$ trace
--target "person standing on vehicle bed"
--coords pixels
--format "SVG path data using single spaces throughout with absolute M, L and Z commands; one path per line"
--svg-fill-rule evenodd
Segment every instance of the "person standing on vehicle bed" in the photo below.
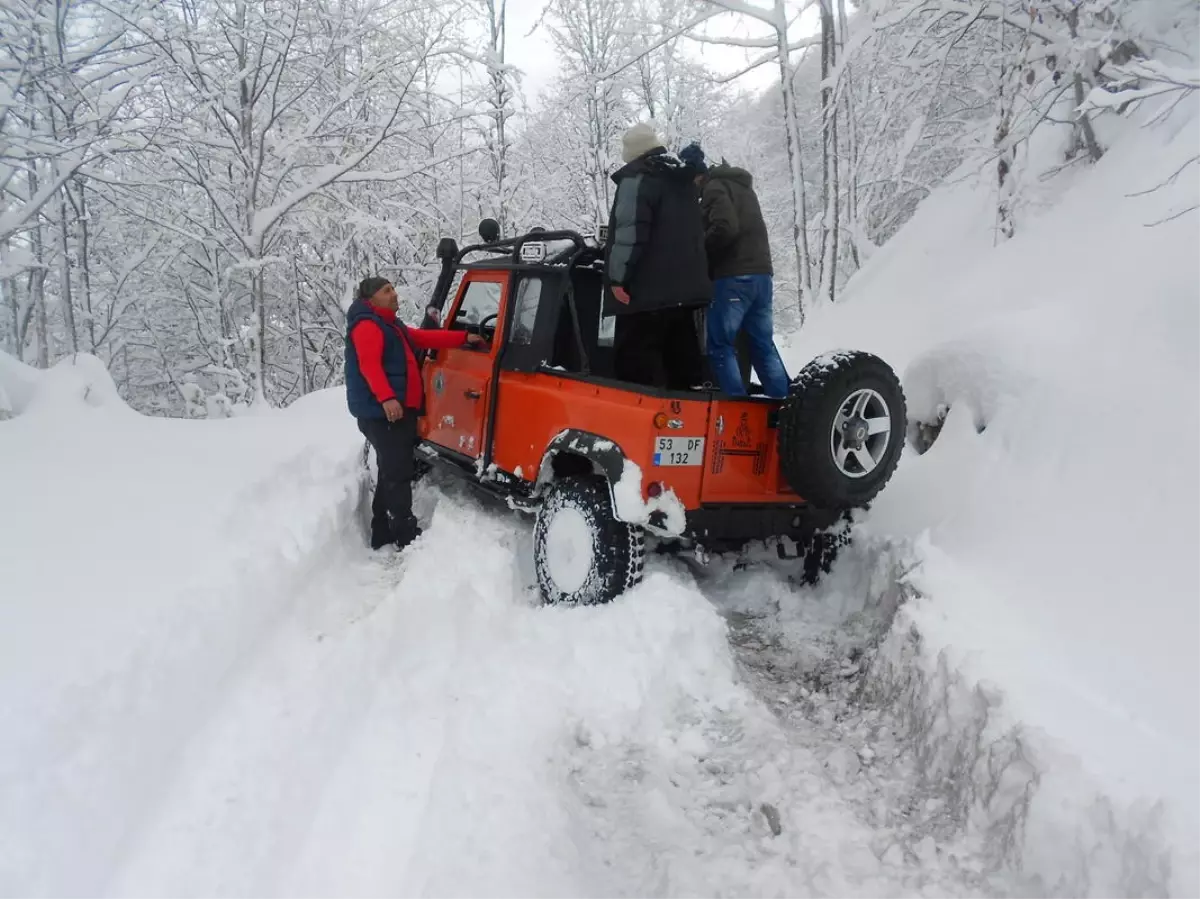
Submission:
M 483 338 L 463 331 L 409 328 L 397 319 L 398 297 L 394 286 L 384 277 L 364 278 L 347 313 L 345 372 L 348 406 L 361 431 L 376 452 L 378 472 L 377 484 L 372 506 L 371 545 L 374 550 L 393 543 L 402 550 L 422 533 L 412 512 L 412 486 L 418 417 L 424 413 L 425 400 L 417 351 L 459 347 L 466 343 L 479 344 Z
M 617 379 L 643 385 L 685 391 L 704 382 L 704 367 L 694 312 L 710 303 L 712 286 L 708 276 L 702 222 L 692 175 L 675 155 L 668 153 L 652 127 L 638 123 L 623 135 L 622 158 L 626 164 L 611 176 L 617 187 L 609 222 L 609 236 L 606 251 L 606 313 L 615 314 L 614 368 Z
M 724 163 L 708 168 L 702 148 L 694 142 L 679 153 L 700 186 L 706 249 L 715 290 L 707 321 L 707 349 L 709 362 L 724 394 L 747 395 L 734 346 L 741 330 L 748 336 L 751 361 L 768 397 L 786 398 L 790 386 L 787 372 L 773 340 L 773 270 L 768 234 L 750 174 L 745 170 Z

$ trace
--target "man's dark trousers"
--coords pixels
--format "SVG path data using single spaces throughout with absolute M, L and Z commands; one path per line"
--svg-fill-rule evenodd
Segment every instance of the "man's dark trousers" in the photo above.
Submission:
M 701 350 L 696 325 L 694 307 L 676 307 L 671 309 L 620 315 L 616 318 L 614 341 L 614 373 L 619 380 L 646 386 L 686 391 L 703 383 L 704 377 L 704 356 Z
M 378 468 L 377 483 L 372 505 L 371 544 L 375 550 L 393 541 L 402 548 L 412 542 L 418 535 L 417 521 L 412 512 L 412 485 L 414 473 L 417 413 L 406 408 L 404 417 L 392 423 L 383 418 L 358 418 L 358 427 L 375 450 Z

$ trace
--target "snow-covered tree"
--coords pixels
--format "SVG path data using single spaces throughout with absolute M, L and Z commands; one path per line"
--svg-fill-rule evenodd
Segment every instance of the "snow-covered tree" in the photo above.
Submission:
M 968 160 L 984 170 L 996 191 L 996 239 L 1018 231 L 1032 139 L 1058 141 L 1062 166 L 1085 164 L 1104 155 L 1107 119 L 1150 97 L 1196 90 L 1195 72 L 1156 59 L 1144 8 L 1117 0 L 1056 0 L 1033 7 L 1011 0 L 863 0 L 550 0 L 538 23 L 555 49 L 560 71 L 535 104 L 523 98 L 519 63 L 510 52 L 507 0 L 295 0 L 111 0 L 9 0 L 0 13 L 0 346 L 41 367 L 79 350 L 101 357 L 126 399 L 145 412 L 227 415 L 256 402 L 284 403 L 341 379 L 346 304 L 359 278 L 380 273 L 395 281 L 408 316 L 417 317 L 438 274 L 432 253 L 440 236 L 473 239 L 479 218 L 497 217 L 508 235 L 536 226 L 593 230 L 607 219 L 622 133 L 637 121 L 651 121 L 672 150 L 698 138 L 714 162 L 725 158 L 752 171 L 772 239 L 778 292 L 777 317 L 784 328 L 800 325 L 806 305 L 834 300 L 865 259 L 895 234 L 929 192 Z M 746 51 L 742 70 L 715 72 L 702 51 L 713 43 Z M 748 93 L 741 76 L 764 66 L 778 74 L 776 87 Z
M 35 361 L 45 367 L 55 353 L 46 293 L 48 276 L 55 267 L 59 271 L 58 295 L 65 323 L 62 343 L 71 351 L 79 348 L 75 303 L 72 293 L 72 262 L 68 248 L 72 217 L 70 196 L 81 189 L 80 174 L 103 155 L 117 149 L 143 124 L 130 114 L 130 102 L 152 72 L 154 59 L 124 27 L 123 16 L 104 6 L 90 6 L 65 0 L 15 0 L 0 7 L 0 282 L 8 309 L 9 346 L 22 357 L 33 320 Z M 141 7 L 135 2 L 126 4 L 126 12 L 136 13 Z

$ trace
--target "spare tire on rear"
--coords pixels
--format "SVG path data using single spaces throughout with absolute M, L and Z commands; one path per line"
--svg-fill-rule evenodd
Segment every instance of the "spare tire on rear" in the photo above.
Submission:
M 852 509 L 867 505 L 882 489 L 894 472 L 903 448 L 906 422 L 905 398 L 897 376 L 887 364 L 872 354 L 861 352 L 840 352 L 825 355 L 808 364 L 794 380 L 779 415 L 778 442 L 781 472 L 790 487 L 812 504 L 822 509 Z

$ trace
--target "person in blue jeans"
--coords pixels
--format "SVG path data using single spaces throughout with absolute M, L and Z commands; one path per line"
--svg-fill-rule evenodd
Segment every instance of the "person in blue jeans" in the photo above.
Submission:
M 749 343 L 751 362 L 768 397 L 783 398 L 788 394 L 789 378 L 773 339 L 773 271 L 768 234 L 750 174 L 746 170 L 723 163 L 709 168 L 699 145 L 694 143 L 680 151 L 679 158 L 693 170 L 701 193 L 701 206 L 705 227 L 705 245 L 715 293 L 707 315 L 707 351 L 711 367 L 723 393 L 742 396 L 748 392 L 739 367 L 735 347 L 739 331 L 744 331 Z

